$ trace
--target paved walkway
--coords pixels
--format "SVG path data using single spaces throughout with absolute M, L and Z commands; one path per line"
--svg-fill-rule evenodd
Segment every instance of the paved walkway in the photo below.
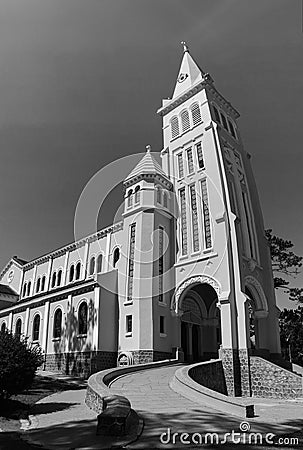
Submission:
M 130 449 L 173 448 L 198 448 L 200 446 L 180 445 L 180 436 L 181 432 L 192 433 L 206 433 L 217 432 L 220 436 L 233 430 L 238 433 L 241 419 L 221 413 L 187 399 L 171 390 L 168 383 L 174 373 L 181 365 L 158 368 L 138 372 L 120 377 L 111 384 L 110 389 L 115 393 L 127 396 L 131 402 L 132 406 L 144 420 L 144 429 L 139 439 L 125 447 Z M 96 435 L 96 414 L 87 408 L 84 402 L 85 390 L 72 390 L 52 395 L 43 399 L 34 406 L 32 420 L 29 437 L 32 442 L 42 445 L 49 449 L 75 449 L 112 448 L 109 439 Z M 271 433 L 277 435 L 286 434 L 290 437 L 302 437 L 303 421 L 303 399 L 295 401 L 263 400 L 253 399 L 258 416 L 248 421 L 252 432 Z M 271 446 L 271 448 L 299 448 L 295 446 Z M 176 445 L 173 442 L 173 433 L 179 433 L 175 438 Z M 259 446 L 252 447 L 260 449 L 265 447 Z M 160 437 L 163 432 L 162 443 Z

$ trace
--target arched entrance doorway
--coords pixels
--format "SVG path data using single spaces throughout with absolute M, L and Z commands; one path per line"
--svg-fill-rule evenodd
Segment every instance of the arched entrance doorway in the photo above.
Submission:
M 220 311 L 217 306 L 218 299 L 216 291 L 209 285 L 205 283 L 200 283 L 189 287 L 182 295 L 180 300 L 181 320 L 180 326 L 181 328 L 181 345 L 184 355 L 185 362 L 195 362 L 212 358 L 218 357 L 218 352 L 221 341 L 221 334 Z

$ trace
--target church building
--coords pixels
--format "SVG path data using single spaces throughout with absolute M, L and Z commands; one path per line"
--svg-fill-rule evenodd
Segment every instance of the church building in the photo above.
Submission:
M 0 274 L 0 326 L 28 339 L 33 345 L 39 343 L 45 355 L 44 369 L 85 375 L 118 365 L 129 365 L 174 358 L 191 363 L 221 357 L 231 393 L 237 393 L 236 377 L 240 379 L 242 395 L 249 389 L 249 355 L 259 355 L 267 359 L 278 358 L 280 353 L 278 321 L 279 311 L 276 305 L 269 249 L 265 236 L 262 214 L 251 166 L 251 155 L 244 150 L 238 125 L 239 113 L 216 88 L 212 77 L 201 69 L 191 56 L 187 46 L 183 42 L 183 55 L 172 97 L 163 101 L 158 113 L 162 119 L 163 143 L 160 165 L 149 147 L 141 160 L 124 181 L 124 209 L 122 221 L 29 262 L 13 256 Z

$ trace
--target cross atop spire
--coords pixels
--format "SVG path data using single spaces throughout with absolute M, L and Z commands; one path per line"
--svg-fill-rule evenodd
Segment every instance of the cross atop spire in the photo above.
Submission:
M 185 41 L 181 41 L 181 45 L 183 45 L 183 52 L 186 53 L 184 52 L 189 52 L 189 48 Z
M 146 152 L 149 153 L 151 152 L 151 147 L 152 146 L 148 145 L 146 147 Z

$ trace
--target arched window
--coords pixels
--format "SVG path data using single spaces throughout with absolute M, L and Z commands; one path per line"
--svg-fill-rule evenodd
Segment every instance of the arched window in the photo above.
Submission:
M 46 277 L 47 276 L 43 275 L 41 285 L 41 291 L 44 291 L 45 287 Z
M 57 286 L 60 286 L 61 285 L 62 277 L 62 269 L 60 269 L 58 273 L 57 280 Z
M 131 188 L 128 192 L 127 197 L 127 205 L 128 207 L 132 206 L 132 196 L 133 192 Z
M 134 201 L 137 205 L 140 201 L 140 186 L 136 186 L 135 191 L 135 196 Z
M 228 119 L 228 123 L 230 132 L 235 139 L 236 137 L 236 135 L 234 126 L 230 119 Z
M 179 123 L 178 116 L 177 118 L 176 116 L 171 119 L 171 135 L 172 139 L 178 136 L 179 136 L 180 131 L 179 130 Z
M 95 271 L 95 257 L 93 256 L 90 260 L 89 271 L 89 275 L 93 275 Z
M 27 289 L 27 283 L 24 283 L 23 288 L 23 297 L 27 296 L 26 295 Z
M 87 334 L 87 315 L 88 311 L 87 304 L 86 302 L 82 302 L 79 308 L 78 317 L 79 334 Z
M 225 115 L 221 112 L 220 111 L 221 120 L 224 128 L 228 131 L 228 127 L 227 122 Z
M 163 205 L 166 209 L 168 205 L 168 194 L 165 190 L 163 193 Z
M 80 279 L 81 269 L 81 264 L 79 261 L 76 266 L 75 275 L 75 279 L 78 280 Z
M 69 281 L 72 282 L 74 278 L 75 269 L 73 263 L 70 267 L 69 274 Z
M 22 321 L 20 317 L 19 319 L 17 319 L 15 327 L 15 335 L 20 338 L 21 334 L 22 326 Z
M 157 203 L 160 203 L 161 205 L 162 201 L 162 190 L 160 186 L 158 186 L 156 187 L 157 199 Z
M 55 271 L 52 276 L 52 280 L 51 287 L 54 288 L 56 284 L 56 279 L 57 275 Z
M 221 121 L 218 109 L 217 108 L 214 104 L 213 107 L 213 108 L 215 119 L 220 125 Z
M 117 266 L 116 265 L 116 264 L 120 258 L 120 251 L 118 247 L 114 250 L 113 259 L 113 267 Z
M 102 254 L 100 254 L 97 259 L 97 273 L 101 273 L 102 269 Z
M 38 314 L 36 314 L 33 321 L 33 330 L 32 337 L 33 341 L 37 341 L 39 340 L 40 322 L 40 315 Z
M 185 132 L 189 130 L 190 128 L 190 123 L 189 114 L 187 110 L 185 110 L 181 112 L 181 116 L 182 132 Z
M 37 294 L 40 290 L 41 283 L 41 279 L 39 276 L 36 283 L 36 292 Z
M 29 296 L 31 291 L 31 281 L 28 282 L 27 291 L 27 296 Z
M 1 332 L 4 333 L 6 329 L 6 324 L 4 321 L 1 326 Z
M 62 325 L 62 312 L 61 308 L 58 308 L 55 312 L 54 316 L 53 331 L 53 337 L 55 338 L 59 338 L 61 337 Z
M 194 126 L 200 123 L 201 123 L 202 120 L 201 113 L 200 109 L 199 104 L 195 103 L 195 104 L 191 106 L 191 112 L 193 124 Z

